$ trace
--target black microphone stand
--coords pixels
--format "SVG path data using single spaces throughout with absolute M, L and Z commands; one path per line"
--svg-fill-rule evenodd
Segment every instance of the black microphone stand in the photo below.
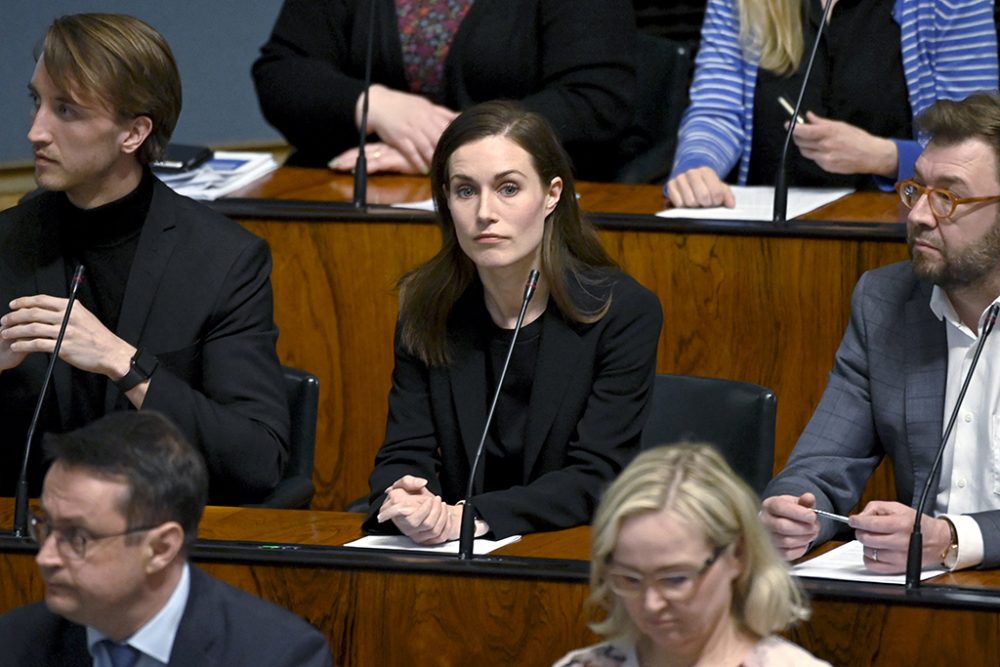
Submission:
M 540 275 L 538 270 L 532 268 L 526 285 L 522 303 L 498 382 L 495 390 L 482 433 L 471 468 L 462 511 L 459 541 L 459 560 L 471 560 L 473 556 L 473 547 L 475 535 L 475 511 L 472 501 L 476 472 L 484 450 L 485 442 L 517 339 L 529 303 L 534 294 Z
M 57 361 L 79 285 L 82 283 L 84 268 L 80 263 L 76 268 L 71 282 L 67 305 L 44 378 L 42 386 L 29 427 L 21 469 L 16 486 L 13 531 L 14 537 L 28 537 L 27 524 L 28 502 L 28 467 L 32 443 L 40 414 L 53 372 L 54 366 Z
M 915 519 L 908 546 L 905 579 L 905 586 L 908 591 L 919 589 L 922 566 L 922 536 L 921 521 L 932 484 L 939 471 L 945 448 L 956 420 L 967 389 L 970 383 L 986 340 L 993 328 L 1000 310 L 1000 305 L 994 303 L 988 311 L 978 343 L 968 372 L 962 386 L 923 489 L 917 506 Z
M 367 200 L 367 170 L 366 147 L 367 132 L 369 109 L 369 93 L 372 81 L 373 40 L 374 42 L 376 8 L 377 0 L 370 0 L 370 9 L 365 67 L 365 87 L 363 93 L 362 110 L 359 131 L 359 151 L 355 165 L 353 203 L 354 207 L 360 209 L 365 207 Z
M 777 170 L 775 182 L 773 209 L 773 224 L 781 226 L 786 225 L 788 188 L 787 179 L 787 158 L 795 126 L 798 121 L 804 96 L 824 29 L 828 22 L 832 7 L 836 3 L 832 0 L 826 0 L 826 4 L 820 24 L 812 47 L 794 109 L 785 138 Z

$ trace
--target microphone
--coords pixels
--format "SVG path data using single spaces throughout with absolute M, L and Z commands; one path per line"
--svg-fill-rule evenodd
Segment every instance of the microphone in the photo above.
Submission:
M 369 90 L 372 84 L 372 72 L 373 46 L 375 29 L 376 1 L 370 0 L 370 8 L 365 68 L 365 85 L 363 96 L 360 127 L 359 150 L 355 166 L 354 179 L 353 207 L 360 209 L 365 207 L 367 198 L 367 162 L 365 153 L 369 110 Z
M 84 269 L 83 264 L 78 264 L 72 277 L 67 305 L 44 378 L 29 427 L 22 464 L 16 487 L 13 532 L 15 537 L 27 537 L 28 481 L 28 467 L 31 447 L 41 410 L 65 334 L 78 288 L 83 279 Z
M 471 468 L 462 512 L 459 543 L 459 560 L 472 560 L 473 554 L 475 512 L 472 502 L 473 488 L 478 466 L 484 450 L 485 441 L 493 418 L 495 409 L 523 320 L 529 303 L 533 296 L 537 286 L 540 275 L 538 269 L 532 269 L 526 283 L 522 302 L 516 323 L 487 416 L 482 433 Z
M 800 115 L 800 111 L 822 35 L 835 2 L 831 0 L 826 0 L 826 4 L 820 24 L 812 47 L 794 109 L 785 138 L 776 174 L 772 221 L 776 225 L 786 225 L 788 187 L 787 180 L 787 158 L 796 122 Z
M 907 591 L 920 588 L 920 574 L 922 567 L 922 543 L 921 520 L 931 487 L 939 471 L 944 451 L 959 412 L 960 407 L 972 378 L 984 345 L 996 322 L 1000 308 L 1000 304 L 992 304 L 985 319 L 982 333 L 977 344 L 969 370 L 963 383 L 940 444 L 917 505 L 914 525 L 908 546 L 905 581 Z

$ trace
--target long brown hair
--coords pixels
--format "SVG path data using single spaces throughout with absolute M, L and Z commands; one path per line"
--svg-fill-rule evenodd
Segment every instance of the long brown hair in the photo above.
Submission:
M 562 178 L 563 188 L 559 202 L 546 219 L 541 248 L 540 269 L 558 308 L 568 319 L 584 323 L 597 321 L 608 311 L 610 296 L 595 310 L 583 310 L 571 300 L 569 283 L 593 284 L 584 274 L 590 268 L 617 266 L 602 246 L 592 225 L 583 220 L 577 200 L 569 158 L 545 118 L 508 101 L 491 101 L 472 107 L 457 117 L 442 134 L 434 152 L 431 168 L 432 195 L 436 205 L 443 246 L 431 260 L 401 276 L 399 281 L 401 336 L 405 347 L 429 365 L 448 364 L 447 320 L 454 305 L 471 284 L 476 274 L 475 265 L 460 248 L 448 204 L 449 162 L 451 155 L 463 145 L 488 137 L 499 136 L 509 139 L 528 152 L 542 184 L 546 186 L 556 177 Z

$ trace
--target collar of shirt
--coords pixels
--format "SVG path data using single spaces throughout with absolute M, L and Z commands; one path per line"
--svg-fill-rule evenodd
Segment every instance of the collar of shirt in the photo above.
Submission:
M 168 665 L 172 648 L 190 592 L 190 565 L 185 562 L 179 582 L 165 605 L 156 615 L 129 637 L 126 643 L 142 653 L 137 665 Z M 94 659 L 94 667 L 110 666 L 110 661 L 103 647 L 96 647 L 97 643 L 108 637 L 95 628 L 86 626 L 88 648 Z

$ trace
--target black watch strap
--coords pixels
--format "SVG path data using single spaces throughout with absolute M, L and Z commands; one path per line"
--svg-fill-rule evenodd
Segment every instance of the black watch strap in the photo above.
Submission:
M 131 360 L 129 369 L 123 377 L 113 382 L 122 393 L 127 392 L 152 376 L 158 364 L 157 358 L 153 355 L 140 348 L 136 351 Z

